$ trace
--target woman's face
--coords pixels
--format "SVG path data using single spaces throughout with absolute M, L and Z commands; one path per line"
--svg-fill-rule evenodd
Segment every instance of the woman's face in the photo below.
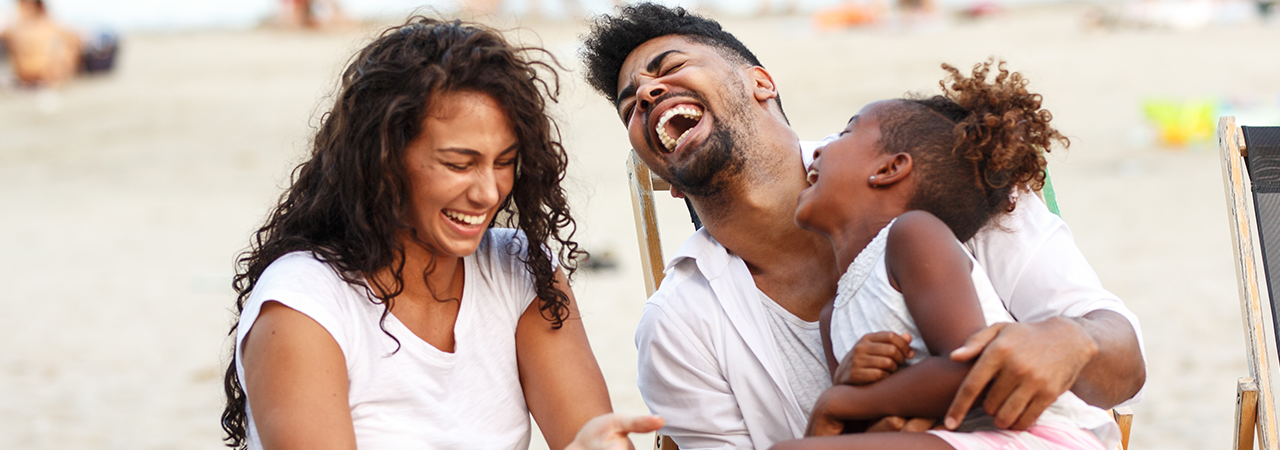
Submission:
M 860 202 L 866 199 L 866 191 L 870 189 L 869 177 L 875 173 L 878 161 L 884 155 L 878 145 L 880 137 L 879 120 L 876 113 L 884 105 L 879 102 L 868 105 L 852 117 L 838 138 L 818 150 L 807 174 L 807 179 L 811 185 L 799 194 L 795 220 L 798 226 L 827 236 L 844 227 L 849 219 L 856 217 Z
M 472 254 L 477 248 L 487 227 L 513 186 L 517 159 L 517 139 L 508 117 L 495 100 L 486 94 L 471 92 L 448 92 L 437 94 L 423 122 L 422 131 L 406 148 L 404 160 L 409 181 L 410 218 L 419 238 L 431 245 L 441 255 L 460 257 Z

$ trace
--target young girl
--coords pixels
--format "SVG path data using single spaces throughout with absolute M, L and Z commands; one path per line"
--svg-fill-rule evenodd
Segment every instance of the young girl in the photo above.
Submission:
M 1027 80 L 999 65 L 993 82 L 987 83 L 991 62 L 976 65 L 970 78 L 944 64 L 950 75 L 942 84 L 945 95 L 924 99 L 887 100 L 870 104 L 851 119 L 839 138 L 821 150 L 808 175 L 812 187 L 801 193 L 795 219 L 799 225 L 829 238 L 844 272 L 832 307 L 828 345 L 834 355 L 845 355 L 864 335 L 884 330 L 909 336 L 906 366 L 880 380 L 859 385 L 838 385 L 826 391 L 816 404 L 807 434 L 818 437 L 781 444 L 787 448 L 1056 448 L 1093 449 L 1116 448 L 1119 430 L 1106 412 L 1088 405 L 1068 391 L 1058 398 L 1027 431 L 996 430 L 990 417 L 977 407 L 956 430 L 921 433 L 872 433 L 840 435 L 845 421 L 864 422 L 889 416 L 942 418 L 970 366 L 946 357 L 973 333 L 993 323 L 1011 320 L 982 269 L 960 244 L 986 226 L 999 226 L 999 217 L 1013 210 L 1017 198 L 1043 186 L 1045 161 L 1042 154 L 1055 139 L 1065 145 L 1069 142 L 1050 126 L 1051 113 L 1040 108 L 1040 96 L 1026 91 Z

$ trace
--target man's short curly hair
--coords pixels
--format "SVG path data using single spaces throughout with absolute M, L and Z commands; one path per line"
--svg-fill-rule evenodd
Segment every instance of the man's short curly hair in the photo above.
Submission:
M 740 63 L 763 67 L 756 56 L 735 37 L 723 29 L 717 21 L 692 13 L 680 7 L 672 8 L 648 2 L 624 7 L 616 16 L 602 15 L 594 19 L 580 55 L 586 68 L 586 77 L 589 84 L 613 103 L 617 103 L 617 88 L 620 70 L 625 60 L 632 51 L 643 43 L 656 38 L 671 35 L 679 35 L 695 42 L 716 48 L 726 57 Z

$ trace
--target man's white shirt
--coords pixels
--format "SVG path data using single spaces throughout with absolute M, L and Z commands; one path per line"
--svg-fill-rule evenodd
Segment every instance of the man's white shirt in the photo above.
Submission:
M 784 361 L 756 285 L 744 261 L 722 246 L 702 228 L 688 239 L 665 266 L 667 274 L 659 290 L 647 302 L 635 337 L 639 355 L 638 386 L 649 409 L 667 420 L 661 432 L 673 438 L 682 449 L 723 448 L 768 448 L 778 442 L 802 437 L 808 418 L 793 394 Z M 1142 335 L 1138 320 L 1115 295 L 1106 290 L 1075 244 L 1069 228 L 1034 195 L 1022 195 L 1014 211 L 1000 222 L 1000 227 L 988 226 L 966 244 L 988 273 L 1002 301 L 1018 321 L 1032 322 L 1060 316 L 1074 318 L 1096 310 L 1110 310 L 1122 315 L 1132 324 L 1145 360 Z M 812 154 L 823 142 L 801 142 L 805 168 L 812 162 Z M 1143 396 L 1142 390 L 1125 404 L 1137 403 Z

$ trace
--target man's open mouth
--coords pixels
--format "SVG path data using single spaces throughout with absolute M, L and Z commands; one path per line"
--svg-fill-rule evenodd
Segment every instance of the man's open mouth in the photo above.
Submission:
M 663 146 L 666 153 L 672 153 L 687 137 L 690 131 L 699 123 L 703 116 L 703 111 L 697 106 L 690 104 L 682 104 L 665 111 L 659 119 L 655 128 L 656 133 Z

